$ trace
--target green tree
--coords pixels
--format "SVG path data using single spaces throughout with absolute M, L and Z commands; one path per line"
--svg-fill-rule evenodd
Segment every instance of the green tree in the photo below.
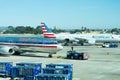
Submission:
M 26 26 L 25 29 L 25 33 L 29 33 L 34 34 L 34 28 L 29 26 Z
M 35 30 L 34 29 L 34 34 L 42 34 L 43 32 L 41 28 L 41 26 L 37 26 Z
M 24 26 L 18 26 L 15 28 L 15 32 L 18 34 L 20 34 L 23 33 L 21 34 L 25 33 L 25 29 L 26 30 Z
M 111 31 L 111 33 L 114 33 L 119 34 L 120 33 L 120 29 L 116 28 L 113 28 Z
M 13 26 L 8 26 L 8 29 L 4 32 L 5 34 L 10 33 L 12 34 L 15 33 L 15 30 Z

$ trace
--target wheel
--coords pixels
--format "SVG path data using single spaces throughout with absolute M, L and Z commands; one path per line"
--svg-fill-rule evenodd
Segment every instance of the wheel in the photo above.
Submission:
M 50 54 L 47 56 L 50 58 L 52 58 L 52 55 Z
M 82 60 L 83 60 L 83 56 L 79 56 L 79 59 Z
M 77 53 L 75 53 L 73 58 L 75 59 L 79 59 L 79 54 Z
M 82 47 L 84 44 L 84 43 L 80 43 Z
M 70 59 L 70 55 L 67 55 L 67 59 Z
M 70 56 L 70 59 L 74 59 L 74 56 Z
M 7 78 L 7 75 L 4 75 L 1 77 L 6 78 Z
M 14 51 L 16 52 L 12 55 L 20 55 L 20 52 L 18 51 Z

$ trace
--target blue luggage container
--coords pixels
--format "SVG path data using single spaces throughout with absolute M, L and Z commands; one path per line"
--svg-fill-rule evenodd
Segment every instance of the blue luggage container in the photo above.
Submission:
M 34 76 L 38 74 L 39 74 L 39 72 L 36 68 L 27 66 L 14 66 L 13 68 L 12 66 L 11 73 L 11 79 L 18 78 L 24 78 L 24 80 L 34 80 Z M 32 79 L 26 79 L 29 78 L 32 77 Z
M 71 80 L 72 80 L 72 78 L 73 72 L 72 74 L 73 70 L 73 65 L 71 64 L 57 64 L 49 63 L 51 64 L 46 64 L 46 68 L 58 68 L 65 69 L 66 68 L 70 70 L 71 71 L 70 74 Z M 50 71 L 51 71 L 51 70 L 50 69 Z
M 69 80 L 69 79 L 68 75 L 64 74 L 39 74 L 37 75 L 36 76 L 36 80 Z
M 43 68 L 43 74 L 64 74 L 68 75 L 68 79 L 71 80 L 72 80 L 72 73 L 73 73 L 71 68 Z
M 0 62 L 0 75 L 4 77 L 10 76 L 12 74 L 10 74 L 12 66 L 13 66 L 13 63 L 11 62 Z
M 23 62 L 19 62 L 21 63 L 16 63 L 16 66 L 28 66 L 36 68 L 41 74 L 42 64 L 43 63 L 33 63 Z
M 54 64 L 50 63 L 52 64 L 46 64 L 46 68 L 73 68 L 73 65 L 71 64 Z

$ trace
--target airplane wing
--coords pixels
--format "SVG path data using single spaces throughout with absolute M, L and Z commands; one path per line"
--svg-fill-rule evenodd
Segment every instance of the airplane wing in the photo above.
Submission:
M 87 43 L 91 44 L 95 44 L 96 40 L 95 42 L 95 39 L 91 38 L 75 38 L 79 40 L 79 42 Z

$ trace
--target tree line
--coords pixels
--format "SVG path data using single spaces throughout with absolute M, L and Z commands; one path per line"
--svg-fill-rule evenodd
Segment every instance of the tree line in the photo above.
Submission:
M 8 26 L 7 30 L 6 30 L 2 33 L 7 34 L 42 34 L 43 33 L 42 30 L 41 26 L 37 26 L 36 28 L 29 26 L 18 26 L 14 27 L 12 26 Z M 98 30 L 92 29 L 84 28 L 86 29 L 77 29 L 71 30 L 57 29 L 52 29 L 51 28 L 52 32 L 56 33 L 67 32 L 73 33 L 80 32 L 80 33 L 85 32 L 89 33 L 91 31 L 96 31 Z M 120 34 L 120 29 L 116 28 L 112 28 L 114 29 L 108 29 L 110 30 L 105 29 L 106 33 L 111 33 Z M 98 31 L 103 31 L 103 29 L 99 30 Z
M 4 34 L 9 34 L 7 33 L 12 34 L 42 34 L 42 31 L 40 26 L 38 26 L 35 28 L 34 28 L 30 26 L 18 26 L 16 27 L 10 26 L 9 25 L 6 31 L 4 31 Z
M 6 28 L 8 29 L 3 32 L 5 34 L 42 34 L 43 32 L 41 26 L 37 26 L 36 28 L 29 26 L 20 26 L 12 27 L 14 26 L 9 26 Z M 56 32 L 60 33 L 61 32 L 65 32 L 65 30 L 60 29 L 58 29 L 54 30 L 56 29 L 52 29 L 51 28 L 52 32 L 56 33 Z

